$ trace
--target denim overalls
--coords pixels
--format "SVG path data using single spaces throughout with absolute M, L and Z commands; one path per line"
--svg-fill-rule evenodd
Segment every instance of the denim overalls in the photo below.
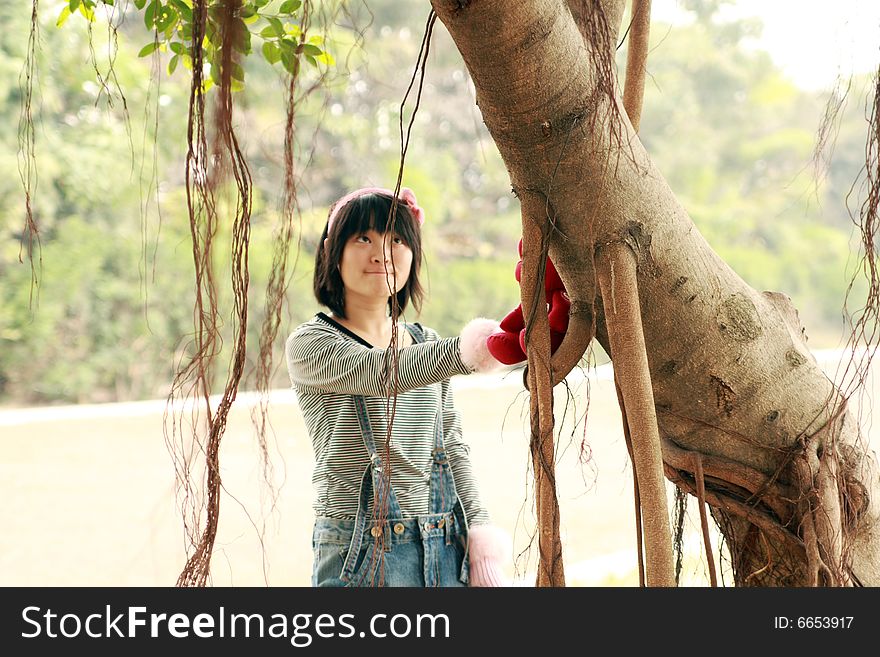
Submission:
M 396 495 L 390 485 L 390 478 L 377 451 L 365 401 L 361 395 L 354 399 L 364 445 L 371 459 L 361 481 L 357 514 L 354 520 L 343 520 L 321 517 L 316 519 L 313 534 L 314 562 L 311 586 L 334 587 L 368 587 L 389 586 L 434 587 L 463 586 L 467 583 L 468 569 L 465 553 L 467 530 L 466 519 L 457 495 L 451 470 L 443 445 L 442 411 L 438 406 L 430 475 L 429 514 L 404 519 Z M 416 342 L 424 342 L 424 335 L 419 325 L 406 324 Z M 373 518 L 367 518 L 367 506 L 373 494 Z M 379 513 L 383 508 L 388 508 L 383 520 Z

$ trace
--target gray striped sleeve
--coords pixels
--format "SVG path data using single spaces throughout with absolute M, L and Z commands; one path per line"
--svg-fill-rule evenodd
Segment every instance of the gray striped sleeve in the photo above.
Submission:
M 344 394 L 372 396 L 384 396 L 386 383 L 390 369 L 385 349 L 375 348 L 370 349 L 341 335 L 332 327 L 311 322 L 303 325 L 289 336 L 286 346 L 287 365 L 292 384 L 302 389 L 315 389 Z M 442 381 L 453 375 L 471 373 L 460 357 L 459 338 L 453 337 L 403 347 L 398 350 L 398 392 L 403 392 Z

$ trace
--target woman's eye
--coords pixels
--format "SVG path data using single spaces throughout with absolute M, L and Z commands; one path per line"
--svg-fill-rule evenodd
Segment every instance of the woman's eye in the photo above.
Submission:
M 358 236 L 357 235 L 356 241 L 369 242 L 369 238 L 367 235 L 363 234 Z
M 393 240 L 394 244 L 401 245 L 405 244 L 403 238 L 399 237 L 394 237 Z

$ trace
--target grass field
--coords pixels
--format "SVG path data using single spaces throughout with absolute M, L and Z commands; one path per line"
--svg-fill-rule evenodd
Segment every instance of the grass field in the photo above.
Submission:
M 0 586 L 172 586 L 184 563 L 183 525 L 176 499 L 174 469 L 163 435 L 164 400 L 123 404 L 0 410 L 0 495 Z M 278 496 L 273 510 L 270 492 L 263 480 L 247 395 L 241 395 L 231 414 L 220 452 L 224 491 L 212 571 L 213 584 L 235 586 L 308 586 L 311 563 L 311 447 L 292 393 L 280 390 L 271 397 L 270 416 L 276 437 L 270 447 Z M 637 585 L 631 475 L 609 368 L 605 367 L 580 382 L 570 384 L 576 405 L 567 409 L 557 465 L 567 583 L 574 586 Z M 495 523 L 510 533 L 511 550 L 506 572 L 520 585 L 532 586 L 537 546 L 526 552 L 534 522 L 530 493 L 526 397 L 521 388 L 521 373 L 513 372 L 505 377 L 475 376 L 454 378 L 454 389 L 484 500 Z M 701 586 L 707 580 L 699 557 L 698 516 L 692 500 L 687 527 L 687 554 L 681 583 Z M 567 397 L 560 388 L 556 402 L 557 421 L 561 420 Z M 588 423 L 576 423 L 586 411 L 586 389 L 590 390 Z M 866 426 L 876 451 L 878 438 Z

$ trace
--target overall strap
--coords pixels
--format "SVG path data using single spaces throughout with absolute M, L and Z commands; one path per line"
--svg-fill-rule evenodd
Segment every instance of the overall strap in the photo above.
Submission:
M 373 507 L 374 513 L 387 504 L 387 513 L 385 517 L 399 517 L 401 513 L 399 504 L 390 483 L 390 477 L 380 455 L 378 454 L 364 396 L 357 395 L 352 396 L 361 431 L 362 439 L 370 460 L 365 470 L 360 484 L 358 505 L 349 550 L 339 578 L 347 582 L 351 579 L 363 541 L 363 537 L 367 522 L 367 511 L 372 496 L 374 502 Z
M 423 327 L 418 323 L 406 323 L 406 327 L 412 336 L 416 343 L 420 343 L 425 342 L 425 338 L 426 339 Z
M 430 514 L 436 514 L 452 512 L 457 531 L 466 535 L 468 530 L 468 522 L 462 505 L 458 497 L 451 468 L 446 455 L 443 438 L 444 434 L 443 425 L 443 406 L 442 395 L 437 409 L 430 478 Z M 407 324 L 407 328 L 417 342 L 425 342 L 424 329 L 418 324 Z M 466 558 L 461 565 L 460 581 L 467 582 L 469 565 Z
M 442 395 L 436 410 L 434 426 L 435 428 L 432 449 L 432 463 L 430 479 L 429 502 L 430 506 L 429 512 L 433 514 L 454 511 L 459 520 L 462 527 L 466 527 L 466 522 L 462 508 L 458 498 L 451 469 L 446 453 L 444 443 L 444 432 Z M 407 327 L 413 335 L 417 342 L 423 342 L 425 337 L 423 328 L 418 324 L 407 324 Z
M 433 452 L 435 454 L 444 450 L 443 441 L 442 410 L 442 398 L 441 403 L 438 408 L 437 417 L 437 421 L 435 424 L 436 429 L 434 437 Z M 408 324 L 407 322 L 406 326 L 416 342 L 420 343 L 424 342 L 426 338 L 423 327 L 419 323 Z

